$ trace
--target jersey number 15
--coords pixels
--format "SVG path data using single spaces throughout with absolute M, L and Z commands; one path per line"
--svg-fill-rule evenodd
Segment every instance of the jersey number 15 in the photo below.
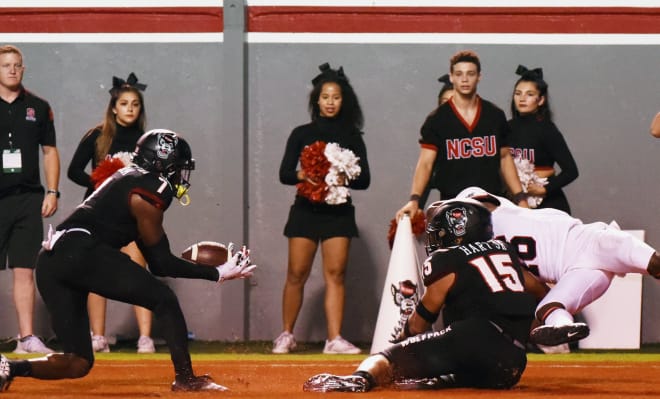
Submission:
M 493 292 L 500 292 L 506 290 L 516 292 L 520 292 L 524 291 L 524 286 L 517 272 L 509 255 L 505 253 L 501 253 L 484 256 L 470 260 L 469 264 L 477 269 L 480 273 L 484 281 Z

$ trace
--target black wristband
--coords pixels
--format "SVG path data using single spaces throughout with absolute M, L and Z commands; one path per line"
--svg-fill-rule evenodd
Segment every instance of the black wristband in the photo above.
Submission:
M 419 194 L 411 194 L 409 200 L 412 201 L 417 201 L 419 204 L 419 201 L 421 197 Z
M 46 192 L 47 196 L 48 194 L 52 194 L 56 195 L 56 198 L 60 198 L 60 192 L 56 190 L 50 189 L 49 188 Z
M 517 204 L 522 201 L 527 199 L 527 194 L 521 191 L 521 192 L 518 193 L 513 195 L 512 200 L 515 204 Z
M 415 311 L 416 309 L 416 313 L 426 321 L 432 324 L 436 322 L 439 316 L 439 313 L 434 313 L 428 310 L 423 304 L 421 300 L 420 300 L 417 305 Z

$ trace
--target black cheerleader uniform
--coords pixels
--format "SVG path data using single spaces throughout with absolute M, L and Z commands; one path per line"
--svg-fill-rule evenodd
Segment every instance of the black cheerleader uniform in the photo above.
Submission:
M 297 170 L 300 156 L 305 146 L 321 141 L 327 143 L 337 143 L 340 147 L 351 150 L 359 159 L 361 174 L 355 179 L 350 181 L 348 187 L 352 189 L 367 189 L 370 183 L 370 173 L 366 150 L 361 131 L 334 118 L 319 117 L 316 121 L 295 128 L 291 133 L 287 141 L 279 172 L 280 182 L 287 185 L 295 185 L 300 182 L 297 177 Z M 324 203 L 315 203 L 302 196 L 297 195 L 289 213 L 287 222 L 284 229 L 284 236 L 289 237 L 305 237 L 316 241 L 334 237 L 358 237 L 358 232 L 355 216 L 355 210 L 349 198 L 347 203 L 335 205 Z
M 553 122 L 533 114 L 517 117 L 510 120 L 511 136 L 509 142 L 513 157 L 526 159 L 533 163 L 536 170 L 554 170 L 555 163 L 561 168 L 560 173 L 550 176 L 545 187 L 547 193 L 538 208 L 554 208 L 570 213 L 570 207 L 562 188 L 578 178 L 578 168 L 563 136 Z
M 95 154 L 96 148 L 96 141 L 101 134 L 101 127 L 96 127 L 84 135 L 75 151 L 69 166 L 67 174 L 70 179 L 77 184 L 87 188 L 84 198 L 87 198 L 94 190 L 94 186 L 91 180 L 90 174 L 85 172 L 86 167 L 91 160 L 93 171 L 98 165 Z M 134 152 L 137 142 L 144 132 L 144 131 L 135 125 L 127 127 L 117 124 L 116 126 L 117 130 L 108 152 L 108 155 L 113 155 L 120 152 Z

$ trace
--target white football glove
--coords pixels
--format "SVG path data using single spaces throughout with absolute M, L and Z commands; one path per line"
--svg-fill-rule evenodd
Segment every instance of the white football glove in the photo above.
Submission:
M 243 279 L 253 275 L 253 270 L 258 266 L 250 264 L 250 256 L 249 258 L 250 251 L 244 244 L 239 252 L 233 253 L 235 246 L 233 243 L 229 243 L 228 247 L 227 260 L 225 263 L 216 267 L 219 273 L 219 278 L 218 282 L 221 283 L 224 281 L 239 278 Z

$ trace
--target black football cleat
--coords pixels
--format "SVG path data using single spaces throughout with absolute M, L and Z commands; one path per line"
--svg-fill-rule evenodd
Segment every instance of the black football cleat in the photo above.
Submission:
M 8 359 L 4 355 L 0 355 L 0 392 L 7 391 L 12 381 L 13 377 L 10 376 L 10 364 Z
M 407 378 L 397 379 L 393 381 L 394 387 L 399 390 L 434 390 L 458 387 L 454 374 L 449 374 L 445 375 L 442 375 L 438 377 L 422 378 Z
M 367 379 L 361 376 L 355 375 L 340 376 L 325 373 L 313 376 L 306 381 L 303 386 L 303 391 L 314 392 L 368 392 L 368 383 Z
M 228 388 L 218 384 L 214 382 L 212 378 L 208 375 L 201 376 L 195 376 L 187 380 L 181 381 L 175 381 L 172 385 L 171 389 L 176 392 L 180 392 L 211 391 L 228 391 Z
M 559 326 L 543 325 L 533 329 L 530 335 L 530 340 L 532 343 L 549 346 L 554 346 L 577 341 L 587 337 L 590 332 L 589 327 L 584 323 L 573 323 Z

